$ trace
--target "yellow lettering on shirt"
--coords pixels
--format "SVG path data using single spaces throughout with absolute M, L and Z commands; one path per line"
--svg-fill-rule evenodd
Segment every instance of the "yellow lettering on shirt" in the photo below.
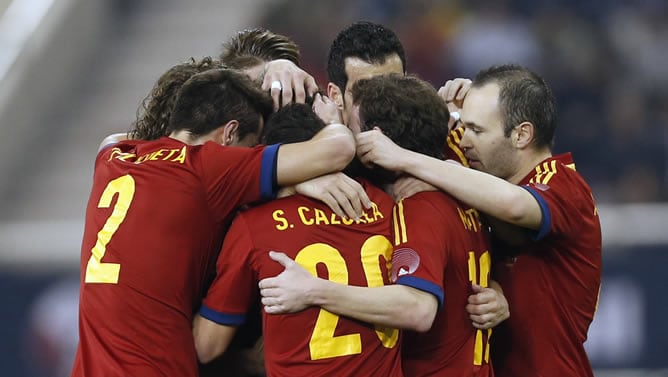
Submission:
M 295 225 L 314 226 L 321 226 L 342 225 L 349 226 L 353 225 L 373 223 L 386 217 L 376 204 L 372 202 L 372 206 L 357 220 L 339 216 L 333 212 L 329 214 L 325 211 L 318 208 L 312 208 L 305 206 L 300 206 L 293 210 L 288 210 L 287 214 L 285 209 L 277 209 L 272 212 L 272 218 L 275 223 L 276 229 L 282 231 L 295 228 Z M 288 213 L 294 210 L 293 214 Z
M 480 220 L 479 214 L 476 209 L 471 208 L 466 210 L 464 210 L 457 208 L 458 213 L 463 224 L 465 229 L 471 231 L 478 232 L 482 228 L 482 224 Z
M 186 158 L 187 150 L 185 146 L 181 148 L 171 149 L 161 149 L 138 156 L 136 154 L 127 152 L 122 152 L 120 148 L 112 148 L 109 160 L 116 158 L 115 159 L 126 162 L 131 162 L 135 164 L 140 164 L 149 161 L 164 161 L 175 162 L 183 164 Z M 177 154 L 178 153 L 177 157 L 172 157 Z
M 288 228 L 288 220 L 281 216 L 283 216 L 285 212 L 284 211 L 279 209 L 280 210 L 275 210 L 272 215 L 273 219 L 277 222 L 276 229 L 279 230 L 284 230 Z

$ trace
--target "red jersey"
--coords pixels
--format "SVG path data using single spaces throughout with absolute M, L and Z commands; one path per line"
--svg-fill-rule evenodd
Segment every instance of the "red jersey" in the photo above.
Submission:
M 155 141 L 129 141 L 103 149 L 97 156 L 91 195 L 87 208 L 81 255 L 81 285 L 79 315 L 80 340 L 72 376 L 197 376 L 197 361 L 192 334 L 192 317 L 203 294 L 205 282 L 214 273 L 215 259 L 220 247 L 223 227 L 236 207 L 272 195 L 278 146 L 247 148 L 224 147 L 213 143 L 193 146 L 165 137 Z
M 268 256 L 269 251 L 282 251 L 313 274 L 339 283 L 360 286 L 381 286 L 389 283 L 389 266 L 392 250 L 389 238 L 393 200 L 381 190 L 367 183 L 362 184 L 374 204 L 359 221 L 344 219 L 336 215 L 324 204 L 298 195 L 270 202 L 241 213 L 235 220 L 226 236 L 217 264 L 217 276 L 204 301 L 200 314 L 207 319 L 226 325 L 239 325 L 243 322 L 250 304 L 257 299 L 257 283 L 261 279 L 278 275 L 284 268 Z M 268 376 L 402 376 L 401 363 L 398 344 L 399 331 L 395 329 L 387 329 L 336 315 L 321 308 L 313 307 L 298 313 L 286 315 L 267 315 L 263 310 L 263 324 L 265 363 Z
M 449 132 L 446 139 L 446 143 L 444 151 L 444 155 L 446 160 L 448 159 L 456 161 L 460 163 L 465 167 L 469 167 L 468 159 L 465 157 L 464 153 L 459 146 L 461 140 L 464 132 L 464 127 L 457 127 Z
M 543 214 L 541 227 L 534 235 L 535 241 L 520 250 L 517 255 L 509 256 L 505 262 L 495 264 L 495 277 L 501 285 L 510 307 L 511 316 L 498 329 L 492 346 L 495 369 L 498 376 L 528 377 L 569 376 L 577 377 L 594 376 L 583 345 L 596 308 L 601 276 L 601 233 L 598 214 L 590 188 L 576 171 L 570 153 L 549 158 L 538 165 L 521 183 L 538 201 Z
M 489 361 L 489 340 L 492 330 L 478 330 L 473 327 L 465 309 L 474 284 L 488 286 L 491 263 L 489 251 L 489 233 L 481 223 L 477 211 L 458 202 L 453 198 L 441 192 L 434 191 L 420 193 L 399 202 L 394 209 L 394 237 L 395 249 L 392 259 L 392 276 L 397 283 L 431 293 L 439 300 L 439 309 L 431 329 L 425 333 L 405 332 L 402 348 L 402 359 L 405 376 L 456 376 L 463 377 L 494 376 Z

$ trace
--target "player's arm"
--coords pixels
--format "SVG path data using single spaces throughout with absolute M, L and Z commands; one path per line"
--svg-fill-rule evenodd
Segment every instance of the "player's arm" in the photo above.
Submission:
M 528 190 L 486 173 L 463 167 L 458 164 L 437 159 L 401 148 L 395 144 L 378 129 L 364 132 L 357 135 L 358 155 L 363 162 L 377 164 L 389 170 L 399 171 L 412 175 L 433 185 L 452 195 L 463 202 L 489 215 L 512 224 L 535 230 L 540 228 L 542 220 L 541 208 L 538 202 Z
M 434 295 L 408 286 L 394 285 L 370 288 L 344 285 L 315 277 L 283 253 L 270 252 L 270 257 L 283 265 L 286 269 L 276 277 L 264 279 L 259 283 L 263 304 L 268 314 L 280 314 L 296 312 L 311 306 L 319 306 L 331 312 L 366 322 L 390 327 L 422 331 L 426 331 L 430 329 L 438 309 L 438 300 Z
M 237 328 L 236 326 L 228 326 L 220 324 L 203 317 L 197 313 L 193 322 L 193 334 L 198 360 L 202 363 L 208 363 L 224 353 L 235 335 Z
M 350 130 L 342 124 L 333 124 L 325 127 L 311 139 L 304 142 L 281 145 L 277 156 L 276 181 L 279 186 L 285 186 L 294 185 L 325 174 L 343 170 L 349 163 L 355 155 L 355 141 Z
M 206 363 L 216 358 L 225 352 L 238 327 L 246 321 L 246 313 L 250 304 L 256 297 L 254 292 L 256 282 L 249 259 L 253 245 L 251 234 L 244 215 L 240 214 L 235 219 L 226 235 L 216 263 L 216 276 L 208 290 L 200 308 L 193 321 L 193 336 L 198 358 L 202 363 Z

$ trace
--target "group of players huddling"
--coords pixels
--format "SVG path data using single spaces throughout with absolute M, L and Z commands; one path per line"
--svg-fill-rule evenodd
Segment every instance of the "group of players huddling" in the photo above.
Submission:
M 262 29 L 243 30 L 226 42 L 220 58 L 198 58 L 172 67 L 161 76 L 144 102 L 130 133 L 111 135 L 103 141 L 97 156 L 82 245 L 79 345 L 71 376 L 408 376 L 498 376 L 503 377 L 594 376 L 583 345 L 596 308 L 601 276 L 601 235 L 597 210 L 590 188 L 577 172 L 570 154 L 552 155 L 556 118 L 555 97 L 541 76 L 519 65 L 498 65 L 481 70 L 474 79 L 449 79 L 439 90 L 407 71 L 405 53 L 397 36 L 385 26 L 358 21 L 340 32 L 331 44 L 327 63 L 328 83 L 321 91 L 313 78 L 299 67 L 299 49 L 291 39 Z

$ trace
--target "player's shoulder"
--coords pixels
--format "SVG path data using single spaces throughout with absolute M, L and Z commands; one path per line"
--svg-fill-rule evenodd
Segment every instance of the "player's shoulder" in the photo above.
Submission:
M 534 169 L 529 178 L 529 184 L 548 185 L 560 182 L 569 181 L 580 181 L 584 184 L 584 181 L 581 176 L 577 171 L 575 163 L 570 152 L 558 155 L 552 156 L 539 163 Z

